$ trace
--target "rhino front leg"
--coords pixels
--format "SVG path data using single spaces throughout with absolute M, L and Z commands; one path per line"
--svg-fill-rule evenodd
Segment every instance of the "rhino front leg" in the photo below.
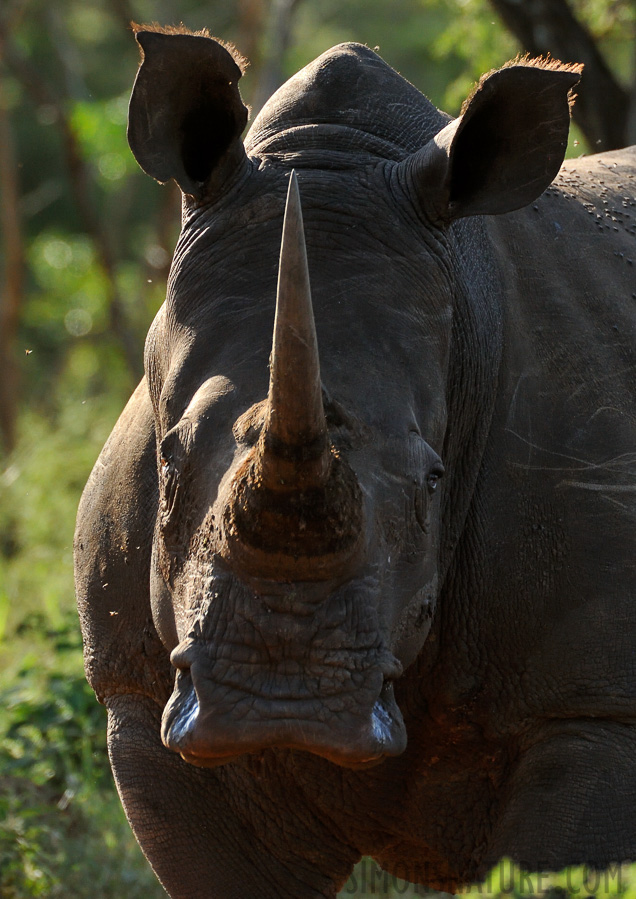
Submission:
M 511 858 L 528 871 L 555 871 L 571 865 L 585 864 L 602 870 L 617 863 L 636 860 L 636 727 L 632 724 L 582 718 L 548 722 L 529 740 L 510 779 L 482 874 L 503 857 Z
M 291 808 L 289 786 L 276 798 L 277 783 L 257 781 L 246 769 L 229 766 L 212 770 L 193 767 L 165 748 L 159 739 L 161 711 L 149 698 L 139 695 L 119 695 L 108 699 L 109 721 L 108 741 L 110 758 L 120 797 L 135 835 L 153 869 L 172 899 L 243 899 L 247 896 L 276 899 L 322 899 L 336 896 L 338 885 L 345 881 L 360 854 L 329 834 L 321 823 L 312 819 L 307 808 Z M 326 871 L 337 875 L 337 883 Z

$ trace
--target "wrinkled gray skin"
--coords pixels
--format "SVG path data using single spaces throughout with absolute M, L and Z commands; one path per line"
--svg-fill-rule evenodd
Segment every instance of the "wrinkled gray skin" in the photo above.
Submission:
M 478 877 L 504 855 L 534 870 L 636 858 L 636 712 L 635 465 L 636 159 L 633 149 L 567 162 L 558 176 L 568 129 L 568 93 L 578 78 L 573 70 L 514 65 L 489 76 L 453 123 L 366 47 L 345 44 L 326 53 L 283 86 L 255 121 L 242 149 L 244 114 L 237 87 L 240 72 L 227 52 L 202 36 L 140 32 L 145 58 L 131 103 L 129 139 L 142 168 L 161 181 L 174 177 L 184 190 L 184 218 L 165 301 L 147 337 L 145 378 L 136 390 L 96 464 L 80 505 L 76 537 L 77 585 L 89 680 L 109 712 L 109 749 L 118 789 L 135 835 L 172 899 L 334 896 L 362 853 L 410 880 L 449 890 Z M 291 168 L 298 174 L 330 450 L 359 486 L 358 548 L 335 570 L 304 543 L 296 518 L 286 529 L 301 542 L 300 561 L 277 532 L 270 569 L 245 563 L 224 542 L 221 523 L 263 424 L 283 214 Z

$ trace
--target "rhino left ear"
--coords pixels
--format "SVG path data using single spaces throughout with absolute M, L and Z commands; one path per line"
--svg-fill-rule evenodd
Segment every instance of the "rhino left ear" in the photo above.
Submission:
M 165 182 L 173 178 L 184 192 L 199 199 L 229 176 L 246 158 L 241 138 L 248 112 L 241 99 L 237 84 L 243 72 L 234 56 L 220 43 L 206 36 L 184 33 L 178 29 L 163 31 L 138 29 L 135 36 L 142 52 L 142 63 L 138 72 L 129 106 L 128 139 L 132 152 L 143 170 L 158 181 Z
M 460 117 L 452 121 L 419 151 L 400 164 L 408 184 L 433 220 L 445 222 L 472 215 L 505 213 L 523 207 L 541 194 L 557 175 L 567 147 L 572 89 L 579 80 L 582 66 L 561 64 L 556 61 L 520 60 L 483 77 L 473 94 L 465 101 Z

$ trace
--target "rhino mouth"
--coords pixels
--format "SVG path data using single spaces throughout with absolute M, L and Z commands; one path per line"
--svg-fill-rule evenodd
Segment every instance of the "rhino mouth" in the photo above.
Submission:
M 216 767 L 249 753 L 256 753 L 269 748 L 302 750 L 321 756 L 342 767 L 358 769 L 376 765 L 387 757 L 401 754 L 406 746 L 406 732 L 402 716 L 394 697 L 392 680 L 384 680 L 380 671 L 371 680 L 380 682 L 375 701 L 368 703 L 368 690 L 354 697 L 335 693 L 323 696 L 256 695 L 235 689 L 224 689 L 200 676 L 195 664 L 190 670 L 177 672 L 174 692 L 164 711 L 162 726 L 162 739 L 167 748 L 178 753 L 186 762 L 203 767 Z
M 244 754 L 274 747 L 301 750 L 321 755 L 342 766 L 353 767 L 375 763 L 404 751 L 407 731 L 394 697 L 393 681 L 402 674 L 402 666 L 385 643 L 378 620 L 379 585 L 372 577 L 353 580 L 325 596 L 320 585 L 295 586 L 292 596 L 286 590 L 271 597 L 257 593 L 215 563 L 198 583 L 199 605 L 202 617 L 170 656 L 176 671 L 174 690 L 163 712 L 162 735 L 164 745 L 195 765 L 214 766 Z

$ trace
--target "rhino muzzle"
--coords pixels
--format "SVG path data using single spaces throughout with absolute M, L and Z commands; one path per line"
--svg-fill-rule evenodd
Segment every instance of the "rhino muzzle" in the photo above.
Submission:
M 361 491 L 354 473 L 330 443 L 323 403 L 319 356 L 310 287 L 301 207 L 296 175 L 291 173 L 282 236 L 268 398 L 265 403 L 263 426 L 258 441 L 233 478 L 223 504 L 221 554 L 238 574 L 278 581 L 308 581 L 340 579 L 353 572 L 363 545 L 363 505 Z
M 163 713 L 162 738 L 165 745 L 193 764 L 212 768 L 245 754 L 271 748 L 304 750 L 346 767 L 365 767 L 404 752 L 407 731 L 393 694 L 393 683 L 402 673 L 402 667 L 382 637 L 377 611 L 380 586 L 373 577 L 351 579 L 334 590 L 320 583 L 281 585 L 277 593 L 266 595 L 255 591 L 217 561 L 212 563 L 199 588 L 209 598 L 202 622 L 173 651 L 170 658 L 177 671 L 173 693 Z

